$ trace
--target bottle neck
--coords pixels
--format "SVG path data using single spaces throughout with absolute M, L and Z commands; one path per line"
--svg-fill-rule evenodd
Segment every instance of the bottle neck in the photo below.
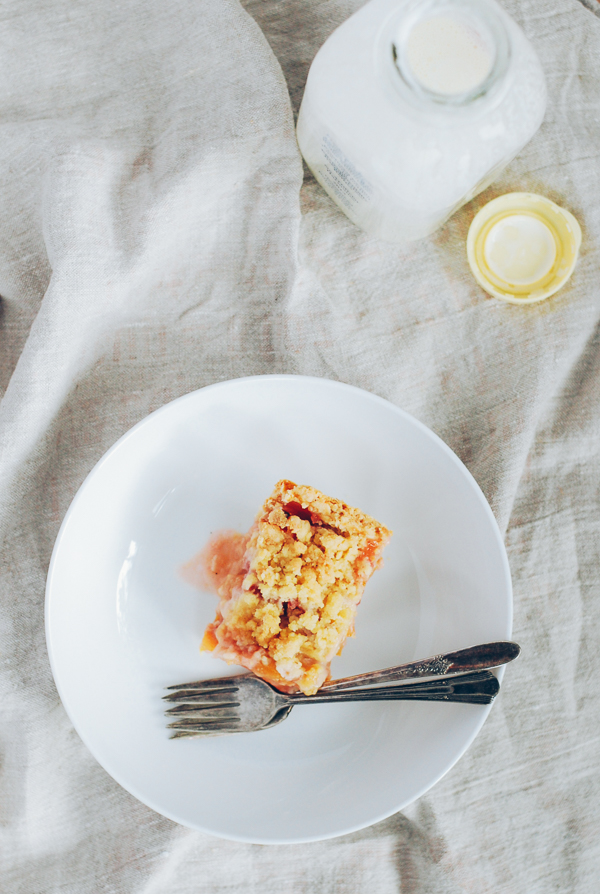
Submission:
M 453 115 L 467 114 L 489 106 L 502 92 L 508 76 L 512 53 L 511 39 L 497 6 L 489 0 L 413 0 L 403 6 L 387 22 L 382 35 L 382 47 L 385 67 L 396 88 L 411 105 L 423 111 Z

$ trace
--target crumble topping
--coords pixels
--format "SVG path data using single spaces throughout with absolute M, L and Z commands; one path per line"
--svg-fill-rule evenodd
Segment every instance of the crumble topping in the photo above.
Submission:
M 372 518 L 340 501 L 326 496 L 314 488 L 281 480 L 265 503 L 247 537 L 245 553 L 240 562 L 241 535 L 229 531 L 215 536 L 204 551 L 205 576 L 217 575 L 214 588 L 221 598 L 215 621 L 207 629 L 201 647 L 230 662 L 241 664 L 285 691 L 300 691 L 313 695 L 327 679 L 332 658 L 340 652 L 347 637 L 354 634 L 354 617 L 366 582 L 381 562 L 381 552 L 392 533 Z M 235 567 L 227 568 L 227 555 L 236 556 Z M 231 550 L 231 537 L 236 537 L 235 550 Z

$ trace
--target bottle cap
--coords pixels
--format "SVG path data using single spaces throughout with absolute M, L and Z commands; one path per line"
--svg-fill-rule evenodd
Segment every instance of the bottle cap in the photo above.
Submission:
M 574 216 L 545 197 L 529 193 L 510 193 L 490 201 L 478 212 L 471 224 L 467 239 L 467 254 L 472 273 L 483 289 L 492 295 L 514 304 L 531 304 L 549 297 L 559 290 L 569 278 L 575 266 L 581 241 L 581 229 Z

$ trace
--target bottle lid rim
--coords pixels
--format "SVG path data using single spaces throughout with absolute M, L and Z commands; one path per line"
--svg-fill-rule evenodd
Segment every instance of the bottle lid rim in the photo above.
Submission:
M 531 193 L 510 193 L 498 197 L 487 203 L 475 216 L 470 226 L 467 241 L 467 256 L 472 273 L 483 289 L 491 295 L 513 304 L 532 304 L 547 299 L 563 287 L 573 272 L 577 259 L 582 236 L 578 221 L 570 212 L 543 196 Z M 540 276 L 526 282 L 510 281 L 501 277 L 501 268 L 489 263 L 490 257 L 485 245 L 490 234 L 501 222 L 519 216 L 533 217 L 542 226 L 538 228 L 540 234 L 544 230 L 548 232 L 555 245 L 555 254 L 547 270 L 542 270 Z

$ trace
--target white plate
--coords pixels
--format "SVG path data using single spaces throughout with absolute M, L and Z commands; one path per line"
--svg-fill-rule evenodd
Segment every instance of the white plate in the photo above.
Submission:
M 215 596 L 197 592 L 178 577 L 178 568 L 201 548 L 212 531 L 226 527 L 245 531 L 277 480 L 284 477 L 316 487 L 366 511 L 395 531 L 383 567 L 370 581 L 358 613 L 355 636 L 331 668 L 335 677 L 401 663 L 439 652 L 511 637 L 512 605 L 509 568 L 502 540 L 489 506 L 473 478 L 451 450 L 420 422 L 381 398 L 338 382 L 294 376 L 266 376 L 223 382 L 184 396 L 149 416 L 118 441 L 87 477 L 66 515 L 52 556 L 46 594 L 46 633 L 52 669 L 63 704 L 84 743 L 112 777 L 141 801 L 176 822 L 226 838 L 261 843 L 301 842 L 327 838 L 365 827 L 403 808 L 430 788 L 462 755 L 481 727 L 490 709 L 472 705 L 386 703 L 297 707 L 283 724 L 264 732 L 203 740 L 169 740 L 163 715 L 162 686 L 240 671 L 198 651 L 204 627 L 214 616 Z

